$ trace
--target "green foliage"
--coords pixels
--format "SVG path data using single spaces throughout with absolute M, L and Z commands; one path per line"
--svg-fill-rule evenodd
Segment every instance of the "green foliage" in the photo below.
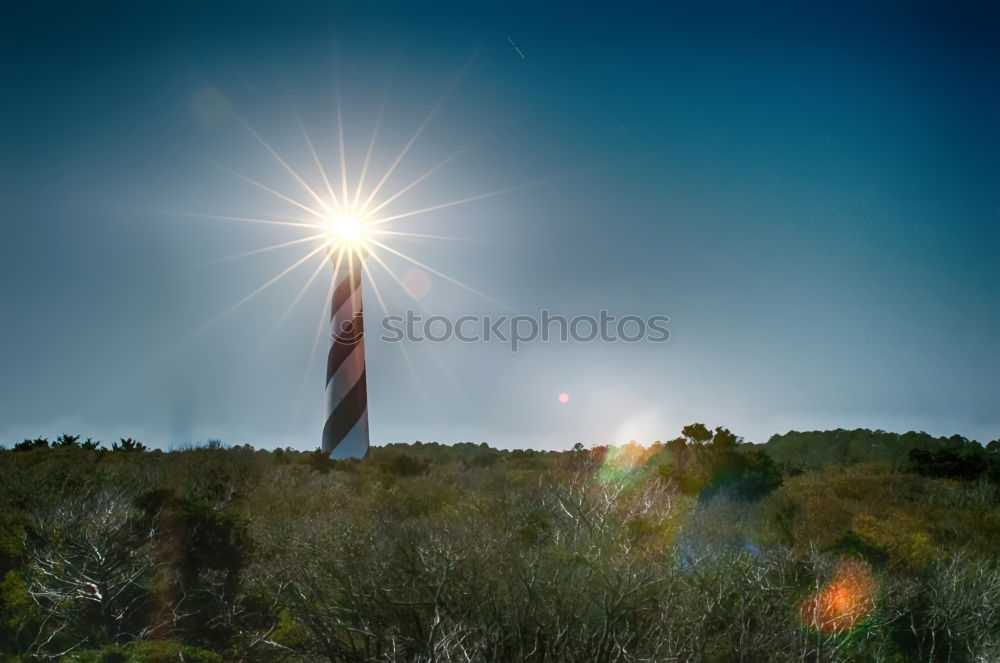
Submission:
M 988 474 L 991 478 L 998 475 L 994 470 L 996 466 L 1000 466 L 1000 459 L 987 454 L 983 448 L 970 446 L 958 449 L 945 448 L 934 451 L 927 451 L 920 449 L 912 449 L 909 455 L 911 464 L 914 470 L 921 475 L 942 478 L 951 478 L 961 480 L 976 480 Z
M 0 642 L 1 652 L 13 653 L 25 651 L 32 641 L 31 634 L 38 632 L 44 623 L 45 614 L 32 600 L 28 590 L 28 583 L 23 570 L 10 570 L 0 580 Z
M 49 440 L 46 438 L 37 438 L 35 439 L 26 439 L 23 441 L 14 445 L 13 451 L 18 452 L 22 452 L 31 451 L 37 449 L 45 449 L 49 447 Z
M 170 641 L 139 641 L 121 645 L 112 645 L 99 650 L 88 650 L 75 652 L 60 659 L 65 663 L 174 663 L 181 661 L 188 663 L 220 663 L 224 659 L 216 653 Z
M 333 461 L 319 451 L 261 450 L 218 443 L 164 453 L 124 440 L 103 452 L 72 435 L 0 453 L 0 660 L 133 661 L 601 661 L 748 661 L 998 660 L 1000 651 L 1000 487 L 986 480 L 1000 444 L 977 450 L 970 442 L 949 438 L 943 447 L 959 459 L 982 458 L 986 468 L 973 477 L 949 455 L 933 450 L 926 456 L 869 446 L 874 433 L 793 434 L 843 440 L 833 464 L 782 475 L 773 451 L 796 440 L 762 448 L 745 442 L 726 428 L 692 424 L 664 445 L 581 448 L 560 452 L 494 450 L 482 444 L 396 444 L 374 449 L 363 461 Z M 844 556 L 866 560 L 878 591 L 871 612 L 850 631 L 821 633 L 802 621 L 800 605 L 837 575 Z M 866 445 L 879 452 L 877 464 L 851 464 Z M 882 440 L 895 445 L 931 443 L 914 434 Z
M 709 460 L 711 477 L 702 490 L 700 498 L 709 499 L 719 494 L 725 494 L 731 498 L 752 501 L 763 498 L 782 484 L 782 476 L 777 466 L 766 453 L 760 450 L 737 452 L 734 447 L 717 453 L 716 457 Z
M 326 473 L 339 468 L 341 468 L 345 465 L 331 458 L 328 453 L 324 452 L 321 448 L 318 448 L 308 454 L 306 458 L 306 462 L 310 468 L 321 473 Z M 278 450 L 280 453 L 283 461 L 284 457 L 283 450 Z
M 203 499 L 197 499 L 177 495 L 174 491 L 161 489 L 141 496 L 137 501 L 143 511 L 147 526 L 156 530 L 155 544 L 159 570 L 156 589 L 159 594 L 184 596 L 184 611 L 180 614 L 160 614 L 157 632 L 169 632 L 179 628 L 187 634 L 187 641 L 192 644 L 220 648 L 235 635 L 233 626 L 218 617 L 233 609 L 232 600 L 239 591 L 242 571 L 253 549 L 245 519 L 239 513 Z M 172 620 L 169 630 L 162 622 Z
M 765 496 L 781 484 L 782 478 L 780 470 L 767 454 L 742 440 L 726 428 L 718 427 L 712 432 L 702 424 L 693 424 L 682 429 L 682 437 L 669 441 L 650 461 L 660 477 L 673 482 L 686 494 L 699 495 L 703 501 L 723 494 L 729 498 L 753 501 Z
M 131 438 L 122 438 L 119 442 L 113 443 L 112 450 L 114 452 L 119 452 L 123 453 L 132 452 L 142 452 L 147 450 L 146 445 Z
M 398 452 L 377 451 L 372 454 L 372 462 L 376 463 L 380 470 L 391 475 L 403 477 L 412 477 L 426 474 L 430 466 L 428 461 L 418 457 Z
M 935 451 L 942 449 L 954 450 L 975 448 L 982 449 L 978 444 L 957 435 L 947 438 L 935 438 L 923 432 L 892 433 L 880 430 L 873 431 L 865 429 L 847 430 L 837 429 L 829 431 L 792 432 L 772 436 L 765 445 L 766 452 L 778 463 L 786 466 L 810 469 L 837 464 L 866 463 L 884 463 L 896 468 L 903 468 L 909 464 L 909 455 L 912 450 Z
M 712 434 L 708 428 L 703 424 L 699 423 L 695 423 L 684 427 L 682 430 L 683 437 L 688 439 L 691 443 L 698 444 L 703 444 L 707 442 L 712 438 Z
M 72 447 L 79 446 L 78 442 L 81 437 L 78 435 L 62 434 L 53 445 L 57 447 Z
M 997 488 L 986 484 L 965 485 L 890 471 L 884 465 L 863 466 L 843 466 L 790 478 L 765 503 L 764 522 L 777 521 L 776 511 L 785 514 L 781 542 L 803 552 L 812 547 L 833 552 L 843 552 L 853 548 L 874 560 L 880 555 L 893 565 L 918 570 L 935 561 L 947 558 L 951 551 L 965 550 L 982 556 L 1000 552 L 1000 513 Z

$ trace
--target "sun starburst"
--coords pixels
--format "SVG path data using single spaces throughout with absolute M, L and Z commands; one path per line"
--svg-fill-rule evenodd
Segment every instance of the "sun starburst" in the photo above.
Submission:
M 457 157 L 456 153 L 434 165 L 412 180 L 394 190 L 390 190 L 392 177 L 434 117 L 453 87 L 454 82 L 422 120 L 413 134 L 383 172 L 376 177 L 370 172 L 385 106 L 377 114 L 364 154 L 363 163 L 353 178 L 348 171 L 348 160 L 338 85 L 337 96 L 336 129 L 339 147 L 336 172 L 329 171 L 301 119 L 293 109 L 292 114 L 323 186 L 319 191 L 248 122 L 237 114 L 239 122 L 270 156 L 293 180 L 299 192 L 285 190 L 278 184 L 259 181 L 245 174 L 223 166 L 230 173 L 287 205 L 292 216 L 272 218 L 182 212 L 185 216 L 299 228 L 310 231 L 307 235 L 217 259 L 211 262 L 227 261 L 304 244 L 310 251 L 211 321 L 216 321 L 311 260 L 331 260 L 359 267 L 363 258 L 370 255 L 381 268 L 387 269 L 386 263 L 377 253 L 399 257 L 473 293 L 484 296 L 480 291 L 447 274 L 411 257 L 386 243 L 394 238 L 405 238 L 462 240 L 467 238 L 410 232 L 389 227 L 385 224 L 498 195 L 522 187 L 514 187 L 444 202 L 439 204 L 388 214 L 384 212 L 391 205 L 396 205 L 421 184 L 443 169 Z M 313 271 L 306 288 L 317 278 L 321 270 Z M 369 271 L 369 279 L 374 285 L 374 276 Z
M 329 171 L 299 115 L 293 107 L 292 115 L 322 186 L 319 191 L 247 121 L 233 111 L 239 122 L 278 166 L 290 176 L 295 186 L 292 191 L 271 180 L 263 182 L 230 168 L 222 167 L 244 182 L 268 194 L 288 207 L 288 214 L 271 217 L 190 213 L 179 213 L 189 217 L 278 226 L 305 235 L 211 261 L 218 262 L 245 258 L 293 247 L 304 247 L 308 250 L 248 294 L 213 318 L 191 336 L 200 334 L 271 286 L 314 260 L 316 267 L 262 342 L 268 341 L 324 270 L 324 265 L 334 263 L 329 277 L 331 290 L 336 271 L 343 268 L 363 271 L 384 313 L 388 310 L 368 260 L 380 269 L 422 308 L 423 304 L 413 296 L 385 259 L 401 259 L 504 308 L 511 308 L 467 284 L 390 245 L 394 239 L 461 240 L 466 238 L 405 231 L 389 225 L 450 207 L 474 202 L 530 186 L 526 184 L 406 210 L 398 206 L 423 183 L 443 170 L 459 156 L 459 151 L 425 170 L 418 176 L 393 190 L 392 178 L 457 83 L 460 74 L 422 120 L 415 131 L 381 174 L 371 173 L 385 107 L 378 110 L 360 168 L 349 174 L 339 82 L 336 86 L 336 130 L 339 152 L 336 156 L 337 169 Z M 326 315 L 321 315 L 309 359 L 310 365 L 315 357 Z M 408 368 L 413 371 L 412 363 L 403 344 L 398 344 Z

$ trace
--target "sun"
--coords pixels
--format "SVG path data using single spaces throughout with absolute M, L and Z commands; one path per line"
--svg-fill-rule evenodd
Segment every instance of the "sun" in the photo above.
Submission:
M 326 223 L 328 236 L 331 241 L 343 246 L 358 246 L 363 242 L 366 230 L 364 221 L 356 215 L 348 212 L 337 212 L 330 216 Z
M 397 168 L 433 117 L 445 97 L 440 99 L 374 185 L 368 183 L 369 170 L 381 121 L 380 113 L 371 134 L 366 155 L 354 183 L 349 182 L 340 100 L 338 92 L 336 115 L 339 143 L 339 178 L 329 176 L 305 127 L 296 115 L 296 120 L 323 187 L 314 188 L 245 120 L 236 113 L 236 118 L 297 184 L 304 196 L 287 193 L 223 165 L 222 169 L 297 209 L 294 214 L 268 218 L 183 212 L 171 212 L 182 216 L 269 225 L 300 229 L 305 235 L 211 261 L 220 262 L 308 244 L 309 250 L 241 299 L 212 318 L 188 337 L 197 336 L 301 266 L 315 260 L 315 268 L 282 314 L 267 338 L 271 337 L 332 260 L 334 270 L 329 275 L 328 301 L 333 294 L 338 270 L 361 268 L 384 313 L 388 315 L 388 309 L 372 274 L 372 267 L 380 268 L 409 294 L 413 296 L 407 285 L 386 261 L 397 258 L 506 309 L 511 307 L 386 243 L 392 239 L 465 241 L 469 238 L 396 230 L 386 225 L 455 206 L 483 200 L 539 184 L 545 180 L 531 182 L 405 211 L 384 211 L 459 155 L 461 150 L 444 159 L 392 193 L 384 192 Z M 329 324 L 328 313 L 319 316 L 310 359 L 315 355 L 324 325 Z

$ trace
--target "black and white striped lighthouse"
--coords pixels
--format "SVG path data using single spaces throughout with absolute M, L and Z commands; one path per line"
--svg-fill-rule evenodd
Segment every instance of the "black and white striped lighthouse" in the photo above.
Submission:
M 335 266 L 335 284 L 330 318 L 331 342 L 326 371 L 326 417 L 322 438 L 322 449 L 334 459 L 363 458 L 368 451 L 369 443 L 363 313 L 361 281 L 361 257 L 349 252 Z

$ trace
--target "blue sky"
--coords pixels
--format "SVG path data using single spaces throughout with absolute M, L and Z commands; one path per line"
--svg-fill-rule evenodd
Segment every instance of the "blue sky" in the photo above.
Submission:
M 385 187 L 392 192 L 458 150 L 460 155 L 397 202 L 399 212 L 531 183 L 518 190 L 399 221 L 394 230 L 465 237 L 471 241 L 393 240 L 393 247 L 524 313 L 669 315 L 671 338 L 666 344 L 532 344 L 513 354 L 502 344 L 409 344 L 404 348 L 368 337 L 369 402 L 373 442 L 430 440 L 541 448 L 670 438 L 692 420 L 729 427 L 753 442 L 787 430 L 864 427 L 963 435 L 985 441 L 1000 437 L 1000 293 L 997 262 L 1000 216 L 997 13 L 979 5 L 949 7 L 719 4 L 695 10 L 682 4 L 616 3 L 378 3 L 26 3 L 5 22 L 0 119 L 0 442 L 71 431 L 107 440 L 130 435 L 163 447 L 212 438 L 261 446 L 317 447 L 323 419 L 323 351 L 308 359 L 326 291 L 319 278 L 275 330 L 275 325 L 313 270 L 304 266 L 200 333 L 193 333 L 308 251 L 305 244 L 219 263 L 210 261 L 302 236 L 285 228 L 179 216 L 178 212 L 255 217 L 295 215 L 300 211 L 226 171 L 233 168 L 300 200 L 305 195 L 239 121 L 241 115 L 315 187 L 322 184 L 295 119 L 298 112 L 330 174 L 339 178 L 334 83 L 339 71 L 349 179 L 357 179 L 377 112 L 386 107 L 370 172 L 381 175 L 449 88 L 442 104 Z M 495 304 L 432 274 L 421 308 L 446 315 L 505 313 Z M 374 287 L 394 314 L 416 306 L 387 273 L 375 265 L 365 292 L 369 329 L 382 313 Z M 415 266 L 387 255 L 397 275 Z

